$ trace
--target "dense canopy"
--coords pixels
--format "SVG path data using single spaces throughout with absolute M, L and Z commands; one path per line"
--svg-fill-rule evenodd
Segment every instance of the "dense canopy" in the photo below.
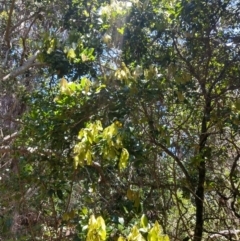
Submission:
M 1 35 L 0 62 L 0 240 L 83 240 L 92 241 L 117 240 L 182 241 L 219 240 L 240 240 L 240 33 L 240 3 L 236 0 L 133 0 L 126 1 L 84 0 L 7 0 L 0 3 L 0 31 Z

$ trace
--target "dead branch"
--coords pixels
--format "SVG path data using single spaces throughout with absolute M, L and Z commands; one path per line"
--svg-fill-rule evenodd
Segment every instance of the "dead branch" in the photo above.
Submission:
M 34 65 L 34 61 L 37 59 L 37 55 L 41 52 L 39 50 L 28 59 L 23 65 L 17 68 L 2 78 L 2 81 L 5 81 L 11 79 L 9 78 L 14 78 L 19 75 L 23 73 L 27 70 Z
M 218 233 L 210 235 L 209 238 L 212 239 L 212 238 L 225 237 L 234 235 L 237 236 L 240 232 L 239 228 L 238 230 L 223 230 L 218 232 Z
M 2 144 L 6 142 L 10 141 L 15 138 L 18 134 L 18 132 L 14 132 L 14 133 L 7 136 L 3 138 L 2 142 L 0 143 Z

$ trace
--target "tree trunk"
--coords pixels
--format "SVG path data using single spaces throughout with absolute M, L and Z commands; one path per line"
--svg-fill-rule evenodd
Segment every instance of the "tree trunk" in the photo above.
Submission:
M 193 241 L 201 241 L 202 239 L 204 223 L 204 186 L 206 173 L 205 160 L 209 158 L 209 153 L 206 148 L 206 145 L 207 139 L 209 135 L 207 132 L 208 129 L 207 124 L 210 119 L 211 107 L 211 103 L 210 98 L 206 100 L 206 104 L 202 121 L 201 133 L 200 137 L 199 146 L 199 151 L 200 161 L 198 165 L 198 181 L 196 190 L 195 194 L 196 214 L 196 221 Z
M 204 222 L 203 218 L 204 208 L 204 186 L 206 170 L 205 169 L 205 161 L 203 161 L 199 164 L 198 173 L 198 184 L 196 192 L 195 200 L 196 208 L 196 222 L 194 234 L 194 241 L 200 241 L 202 238 L 203 228 Z

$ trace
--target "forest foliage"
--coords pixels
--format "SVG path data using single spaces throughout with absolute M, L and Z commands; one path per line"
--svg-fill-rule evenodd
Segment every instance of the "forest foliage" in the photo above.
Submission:
M 147 0 L 111 1 L 61 0 L 57 1 L 41 0 L 8 0 L 0 4 L 0 31 L 2 35 L 0 57 L 0 240 L 73 240 L 102 241 L 106 240 L 135 241 L 240 240 L 240 143 L 239 138 L 240 110 L 240 3 L 235 0 Z

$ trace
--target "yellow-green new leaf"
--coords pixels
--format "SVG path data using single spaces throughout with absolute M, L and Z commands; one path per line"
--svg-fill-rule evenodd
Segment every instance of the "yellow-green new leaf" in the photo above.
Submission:
M 93 215 L 91 215 L 89 220 L 89 224 L 87 225 L 89 225 L 89 229 L 94 229 L 95 228 L 96 220 L 95 216 Z
M 74 169 L 78 169 L 77 168 L 79 164 L 79 157 L 78 156 L 74 156 L 74 161 L 73 166 L 74 164 Z
M 70 89 L 68 85 L 68 83 L 66 79 L 64 78 L 63 77 L 60 81 L 60 90 L 62 94 L 65 94 L 70 95 L 72 91 Z
M 99 216 L 96 221 L 97 221 L 97 227 L 98 233 L 101 238 L 101 240 L 106 240 L 106 227 L 104 219 L 100 216 Z
M 158 241 L 160 236 L 162 232 L 161 228 L 157 221 L 156 221 L 154 225 L 151 229 L 148 234 L 148 241 Z
M 84 90 L 86 93 L 90 91 L 90 87 L 92 86 L 92 83 L 88 78 L 84 77 L 81 79 L 81 85 L 80 83 L 82 90 Z
M 120 236 L 117 241 L 126 241 L 126 239 L 124 237 Z
M 141 234 L 136 226 L 134 226 L 131 231 L 131 232 L 128 236 L 128 241 L 145 241 L 145 240 Z
M 168 235 L 166 235 L 162 234 L 162 228 L 157 221 L 156 221 L 154 225 L 150 231 L 149 231 L 147 239 L 149 241 L 170 241 Z
M 102 241 L 106 240 L 106 227 L 104 219 L 100 216 L 96 219 L 94 215 L 91 215 L 90 219 L 89 220 L 88 231 L 86 241 Z
M 87 54 L 86 56 L 83 52 L 81 55 L 82 62 L 86 62 L 88 59 Z
M 130 201 L 134 201 L 136 198 L 136 192 L 132 190 L 130 189 L 132 188 L 128 188 L 126 195 L 127 197 Z
M 86 157 L 87 165 L 91 165 L 92 163 L 92 155 L 90 150 L 89 149 L 86 153 Z
M 140 223 L 141 227 L 146 229 L 148 226 L 148 219 L 146 215 L 144 213 L 141 218 Z
M 121 154 L 119 162 L 119 167 L 120 171 L 121 171 L 127 167 L 129 157 L 129 153 L 128 153 L 127 149 L 123 148 Z
M 109 140 L 114 136 L 117 134 L 118 130 L 117 125 L 114 123 L 104 129 L 103 134 L 103 138 L 107 140 Z
M 75 52 L 73 48 L 72 48 L 70 49 L 69 50 L 67 56 L 67 58 L 72 59 L 76 58 L 76 56 Z

